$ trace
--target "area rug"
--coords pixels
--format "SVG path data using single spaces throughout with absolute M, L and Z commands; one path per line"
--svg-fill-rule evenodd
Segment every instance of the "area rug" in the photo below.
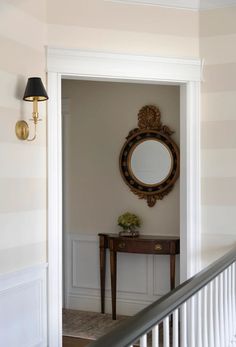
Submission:
M 94 312 L 91 312 L 76 310 L 63 309 L 63 336 L 78 337 L 86 339 L 96 340 L 97 339 L 108 332 L 120 322 L 128 318 L 127 316 L 117 316 L 117 320 L 112 320 L 112 316 L 109 314 L 102 314 Z
M 128 316 L 117 316 L 117 320 L 112 320 L 111 314 L 103 314 L 94 312 L 90 312 L 77 310 L 63 309 L 63 336 L 87 339 L 90 340 L 95 340 L 107 333 L 122 321 L 123 321 L 129 318 Z M 147 347 L 151 347 L 152 343 L 151 334 L 148 334 L 148 340 Z M 161 326 L 160 332 L 160 336 L 162 341 L 162 328 Z M 161 340 L 159 347 L 163 346 L 162 342 Z M 139 346 L 139 343 L 135 343 L 134 346 Z

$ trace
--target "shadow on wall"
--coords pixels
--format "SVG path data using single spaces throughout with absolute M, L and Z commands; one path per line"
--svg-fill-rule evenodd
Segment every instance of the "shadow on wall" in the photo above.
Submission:
M 17 80 L 17 85 L 16 83 L 15 91 L 14 95 L 16 99 L 20 101 L 20 105 L 19 120 L 24 118 L 25 113 L 26 115 L 26 110 L 27 108 L 24 102 L 23 101 L 23 96 L 27 80 L 28 79 L 24 76 L 19 76 Z

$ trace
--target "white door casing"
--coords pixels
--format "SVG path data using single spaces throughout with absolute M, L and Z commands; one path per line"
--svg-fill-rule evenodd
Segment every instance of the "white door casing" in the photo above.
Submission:
M 49 99 L 48 104 L 48 121 L 47 125 L 48 133 L 48 327 L 49 347 L 60 347 L 62 343 L 62 316 L 61 312 L 62 306 L 62 153 L 61 104 L 61 78 L 70 78 L 88 80 L 165 84 L 180 85 L 180 151 L 181 155 L 180 164 L 180 233 L 181 243 L 180 266 L 181 271 L 180 275 L 182 281 L 196 273 L 200 268 L 200 132 L 200 94 L 201 62 L 197 60 L 180 59 L 107 53 L 65 49 L 48 48 L 47 53 L 48 88 Z

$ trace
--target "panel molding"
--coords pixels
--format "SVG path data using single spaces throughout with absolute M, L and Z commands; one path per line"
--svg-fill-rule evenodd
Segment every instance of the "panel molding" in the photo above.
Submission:
M 100 312 L 100 293 L 99 270 L 99 241 L 97 235 L 90 235 L 75 233 L 69 233 L 65 232 L 65 253 L 64 262 L 65 284 L 65 295 L 64 302 L 66 308 L 97 311 Z M 169 260 L 169 256 L 161 257 L 161 263 L 158 268 L 156 265 L 158 261 L 155 256 L 149 255 L 140 255 L 119 253 L 118 260 L 118 274 L 117 305 L 118 313 L 131 315 L 136 313 L 143 308 L 169 291 Z M 106 292 L 106 304 L 107 312 L 111 312 L 111 299 L 110 280 L 109 255 L 107 251 Z M 135 282 L 134 275 L 129 281 L 125 280 L 130 273 L 135 273 L 135 266 L 137 261 L 141 264 L 143 276 Z M 163 266 L 168 269 L 166 273 L 166 287 L 161 290 L 156 285 L 163 277 Z M 119 270 L 119 266 L 126 256 L 132 257 L 133 262 L 128 262 L 121 268 L 122 274 Z M 80 275 L 80 263 L 87 267 L 86 278 L 83 278 L 83 271 Z M 86 249 L 85 258 L 79 249 Z M 88 253 L 90 260 L 86 257 Z M 124 271 L 127 271 L 125 278 Z M 161 267 L 161 277 L 159 269 Z M 88 280 L 91 285 L 88 285 Z
M 0 308 L 7 314 L 0 316 L 0 340 L 2 345 L 10 347 L 21 346 L 34 347 L 32 346 L 43 347 L 47 347 L 47 297 L 46 290 L 47 264 L 41 264 L 32 267 L 13 272 L 0 275 Z

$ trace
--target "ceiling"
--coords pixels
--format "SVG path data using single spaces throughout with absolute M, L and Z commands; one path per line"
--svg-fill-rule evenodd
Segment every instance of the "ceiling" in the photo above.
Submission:
M 236 4 L 236 0 L 106 0 L 108 1 L 125 3 L 130 4 L 137 4 L 154 5 L 168 7 L 187 9 L 198 10 L 210 9 L 217 8 L 235 6 Z

